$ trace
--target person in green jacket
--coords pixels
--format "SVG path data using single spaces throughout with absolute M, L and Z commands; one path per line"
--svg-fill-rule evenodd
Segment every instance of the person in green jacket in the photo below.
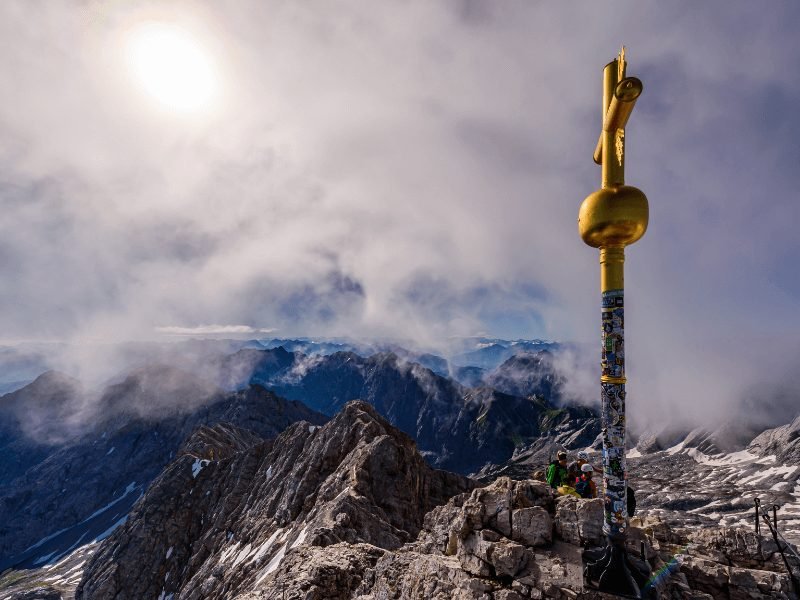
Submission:
M 570 485 L 567 466 L 567 456 L 566 452 L 562 450 L 557 453 L 557 460 L 553 461 L 547 468 L 546 475 L 546 480 L 549 485 L 555 489 L 563 485 Z

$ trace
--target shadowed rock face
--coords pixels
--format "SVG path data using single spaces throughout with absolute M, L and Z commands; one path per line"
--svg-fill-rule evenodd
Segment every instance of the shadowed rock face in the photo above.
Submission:
M 200 425 L 228 422 L 255 432 L 259 439 L 276 436 L 292 423 L 302 419 L 319 425 L 327 419 L 299 403 L 286 401 L 257 385 L 226 395 L 181 371 L 149 367 L 131 375 L 122 382 L 106 389 L 96 423 L 90 431 L 60 446 L 46 448 L 45 454 L 20 476 L 0 486 L 0 571 L 11 565 L 29 567 L 58 559 L 65 552 L 98 537 L 123 518 L 134 502 L 171 459 L 188 435 Z M 43 381 L 44 375 L 34 384 L 2 399 L 6 408 L 22 396 L 61 399 L 54 409 L 75 399 L 64 395 L 76 385 L 54 385 L 65 379 Z M 20 433 L 13 443 L 28 457 L 40 447 Z M 169 398 L 177 398 L 175 406 L 169 404 Z
M 128 520 L 98 549 L 86 571 L 75 598 L 140 598 L 180 592 L 182 598 L 226 598 L 236 591 L 252 590 L 271 575 L 287 551 L 302 544 L 326 546 L 341 542 L 368 543 L 389 550 L 415 539 L 427 512 L 453 495 L 475 486 L 465 477 L 431 469 L 417 451 L 412 440 L 380 418 L 372 406 L 355 401 L 323 427 L 297 422 L 274 440 L 251 444 L 252 434 L 231 428 L 212 428 L 199 431 L 184 446 L 182 452 L 155 481 L 141 501 L 134 508 Z
M 282 396 L 302 401 L 309 406 L 326 414 L 333 414 L 350 400 L 359 399 L 371 404 L 391 423 L 414 438 L 420 449 L 435 466 L 463 473 L 472 473 L 487 464 L 507 461 L 519 449 L 543 436 L 553 436 L 563 424 L 564 443 L 571 443 L 568 437 L 578 429 L 585 429 L 579 440 L 589 445 L 599 433 L 599 420 L 593 410 L 585 407 L 555 407 L 547 395 L 525 397 L 506 393 L 489 387 L 467 388 L 452 380 L 441 376 L 417 364 L 407 362 L 390 353 L 375 354 L 367 359 L 345 351 L 328 356 L 298 360 L 290 372 L 281 374 L 265 384 Z M 550 380 L 555 378 L 548 352 L 519 359 L 539 362 L 539 368 L 520 383 L 514 383 L 525 368 L 514 363 L 497 377 L 513 389 L 533 393 L 537 391 L 549 394 L 553 389 Z
M 485 384 L 504 393 L 524 397 L 535 395 L 539 397 L 546 398 L 554 403 L 559 403 L 565 381 L 564 377 L 556 373 L 553 354 L 547 351 L 532 353 L 520 353 L 509 358 L 484 378 Z
M 54 445 L 64 441 L 64 423 L 74 411 L 82 392 L 79 382 L 68 376 L 49 370 L 24 388 L 0 397 L 0 454 L 4 458 L 0 463 L 0 486 L 23 474 L 29 468 L 45 459 Z

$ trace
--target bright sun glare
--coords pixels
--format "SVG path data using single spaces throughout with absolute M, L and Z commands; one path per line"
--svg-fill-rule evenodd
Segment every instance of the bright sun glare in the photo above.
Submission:
M 148 24 L 136 28 L 130 35 L 128 51 L 130 63 L 134 73 L 148 94 L 170 109 L 180 112 L 196 112 L 209 107 L 214 98 L 216 90 L 216 81 L 211 62 L 202 49 L 188 33 L 177 27 L 160 24 Z

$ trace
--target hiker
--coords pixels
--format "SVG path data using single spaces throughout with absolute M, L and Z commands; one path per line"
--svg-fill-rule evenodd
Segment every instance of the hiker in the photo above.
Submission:
M 570 485 L 576 484 L 582 475 L 581 468 L 583 465 L 588 463 L 588 454 L 584 451 L 577 452 L 577 460 L 569 464 L 568 470 L 568 474 Z
M 557 459 L 548 465 L 546 473 L 546 481 L 552 488 L 556 489 L 560 486 L 567 484 L 568 485 L 572 483 L 568 477 L 567 460 L 567 456 L 566 452 L 562 450 L 557 453 Z
M 581 468 L 582 474 L 575 486 L 575 491 L 583 498 L 597 498 L 597 490 L 595 482 L 592 480 L 593 470 L 592 466 L 586 462 Z

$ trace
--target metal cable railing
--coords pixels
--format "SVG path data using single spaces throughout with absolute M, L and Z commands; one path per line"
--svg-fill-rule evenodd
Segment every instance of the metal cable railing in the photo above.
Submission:
M 755 498 L 755 527 L 756 533 L 760 535 L 760 518 L 766 524 L 781 555 L 785 567 L 788 573 L 795 592 L 800 598 L 800 582 L 791 567 L 786 555 L 787 550 L 794 559 L 796 560 L 800 569 L 800 556 L 797 552 L 778 530 L 777 510 L 780 506 L 773 504 L 772 509 L 772 519 L 763 511 L 761 511 L 761 503 L 759 498 Z M 780 546 L 783 541 L 783 547 Z

